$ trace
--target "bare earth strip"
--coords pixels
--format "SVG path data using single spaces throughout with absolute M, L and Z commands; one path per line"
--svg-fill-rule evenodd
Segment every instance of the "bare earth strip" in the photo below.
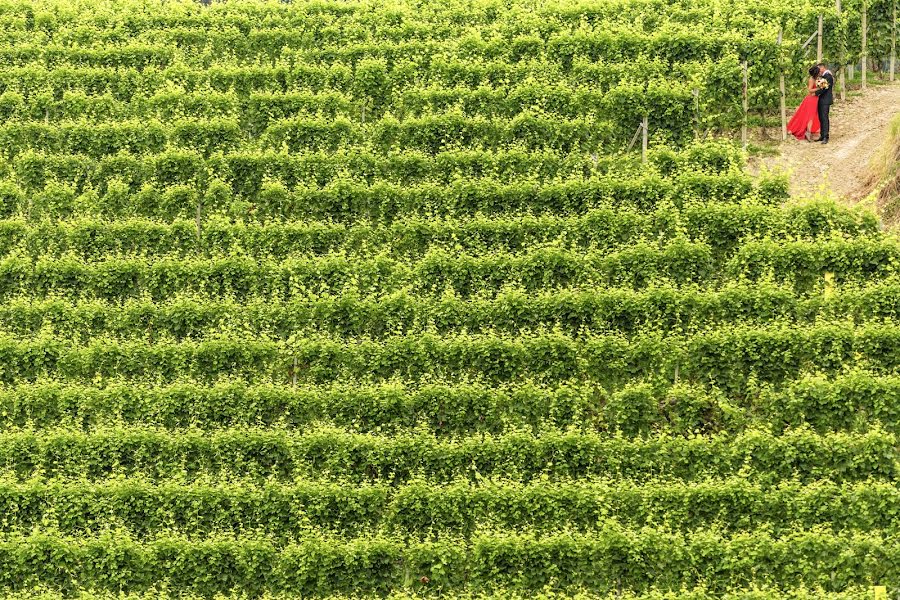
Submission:
M 780 156 L 764 158 L 749 168 L 757 172 L 762 165 L 771 170 L 786 172 L 790 176 L 791 192 L 793 196 L 808 197 L 821 192 L 850 201 L 854 200 L 864 184 L 871 159 L 885 138 L 888 123 L 900 110 L 900 82 L 894 84 L 869 88 L 865 93 L 849 98 L 845 102 L 837 101 L 832 108 L 830 141 L 828 145 L 798 141 L 791 136 L 781 146 Z

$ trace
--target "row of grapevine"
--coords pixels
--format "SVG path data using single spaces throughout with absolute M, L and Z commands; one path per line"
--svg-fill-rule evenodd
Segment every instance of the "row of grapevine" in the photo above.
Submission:
M 382 296 L 407 291 L 433 298 L 449 294 L 464 298 L 486 297 L 507 289 L 534 292 L 542 290 L 580 290 L 598 287 L 644 288 L 654 282 L 679 286 L 718 284 L 731 279 L 792 284 L 799 293 L 821 290 L 827 273 L 839 283 L 861 283 L 872 277 L 896 277 L 900 246 L 893 240 L 868 239 L 790 242 L 776 241 L 750 242 L 728 260 L 716 260 L 710 245 L 678 238 L 664 245 L 642 242 L 613 252 L 545 247 L 519 253 L 497 252 L 479 255 L 430 250 L 412 263 L 381 256 L 358 258 L 340 254 L 261 261 L 249 257 L 209 258 L 108 259 L 90 263 L 73 256 L 34 261 L 17 257 L 0 259 L 0 299 L 64 294 L 109 300 L 148 297 L 158 301 L 179 294 L 204 294 L 245 299 L 264 297 L 287 299 L 337 295 Z
M 431 298 L 406 291 L 370 298 L 349 294 L 294 298 L 284 301 L 268 296 L 227 300 L 210 293 L 181 295 L 158 302 L 139 297 L 120 300 L 13 297 L 0 306 L 0 330 L 12 336 L 25 338 L 51 334 L 82 341 L 98 336 L 122 340 L 203 340 L 228 332 L 266 339 L 286 339 L 292 336 L 319 335 L 380 339 L 400 334 L 466 332 L 481 334 L 515 334 L 538 331 L 552 331 L 578 337 L 606 333 L 636 336 L 657 332 L 667 334 L 723 329 L 736 324 L 802 326 L 850 319 L 859 324 L 896 320 L 900 314 L 899 283 L 895 277 L 877 285 L 816 290 L 807 297 L 798 297 L 793 286 L 749 283 L 718 290 L 658 285 L 637 291 L 629 289 L 541 291 L 537 296 L 522 290 L 504 290 L 492 298 L 464 298 L 449 295 Z
M 524 431 L 493 435 L 484 433 L 439 440 L 428 432 L 406 432 L 387 435 L 355 434 L 329 428 L 310 428 L 302 434 L 277 428 L 242 427 L 207 431 L 196 429 L 175 432 L 144 426 L 113 426 L 84 431 L 70 429 L 8 430 L 0 434 L 0 475 L 26 482 L 37 477 L 98 480 L 113 479 L 195 482 L 246 480 L 286 482 L 313 479 L 349 483 L 380 482 L 392 486 L 419 479 L 432 484 L 490 479 L 525 482 L 607 478 L 636 480 L 639 484 L 654 480 L 699 480 L 737 476 L 765 485 L 794 480 L 809 483 L 823 479 L 839 482 L 893 482 L 898 475 L 897 436 L 877 427 L 863 433 L 838 432 L 819 434 L 805 427 L 778 434 L 754 429 L 742 433 L 635 438 L 601 432 L 562 431 L 547 428 L 537 434 Z
M 235 193 L 252 196 L 263 183 L 280 183 L 291 190 L 301 184 L 323 186 L 346 180 L 373 185 L 381 183 L 409 185 L 432 183 L 450 184 L 460 180 L 484 180 L 504 185 L 522 181 L 547 183 L 564 180 L 616 175 L 621 178 L 653 174 L 671 178 L 693 174 L 717 175 L 740 168 L 742 157 L 730 146 L 714 142 L 694 144 L 678 152 L 661 148 L 651 151 L 649 168 L 638 168 L 634 161 L 622 156 L 596 157 L 579 154 L 561 154 L 545 148 L 531 152 L 517 149 L 496 151 L 466 150 L 442 152 L 432 155 L 406 148 L 384 155 L 356 147 L 340 153 L 313 152 L 288 154 L 274 151 L 238 152 L 217 154 L 208 158 L 193 150 L 169 150 L 156 154 L 135 155 L 120 153 L 95 159 L 82 154 L 57 154 L 29 151 L 2 163 L 5 175 L 12 176 L 28 191 L 37 191 L 51 181 L 73 183 L 79 191 L 88 186 L 104 191 L 111 180 L 120 179 L 136 191 L 142 184 L 151 182 L 161 186 L 192 183 L 208 185 L 219 179 L 233 185 Z
M 706 585 L 712 593 L 722 593 L 751 579 L 765 585 L 816 588 L 833 591 L 866 585 L 864 573 L 875 571 L 884 577 L 897 577 L 896 533 L 836 534 L 815 530 L 776 536 L 763 531 L 728 536 L 709 528 L 683 534 L 647 527 L 632 530 L 606 520 L 594 535 L 563 533 L 553 535 L 485 533 L 466 543 L 454 537 L 405 544 L 391 537 L 377 536 L 343 539 L 324 536 L 308 537 L 282 547 L 255 537 L 195 539 L 172 535 L 142 544 L 121 534 L 82 538 L 37 535 L 12 537 L 0 542 L 0 585 L 18 592 L 45 585 L 71 595 L 81 581 L 92 581 L 94 590 L 146 592 L 164 574 L 171 587 L 209 597 L 233 591 L 256 597 L 266 592 L 308 596 L 361 593 L 384 594 L 393 589 L 446 592 L 467 588 L 487 591 L 585 587 L 610 595 L 623 588 L 637 593 L 651 590 L 651 580 L 668 589 Z
M 92 384 L 46 383 L 6 386 L 0 393 L 0 422 L 4 427 L 34 429 L 60 425 L 87 430 L 119 424 L 151 424 L 162 428 L 215 430 L 221 427 L 247 426 L 297 428 L 326 423 L 349 432 L 386 434 L 424 428 L 440 438 L 480 431 L 496 435 L 515 430 L 539 431 L 546 426 L 577 431 L 620 432 L 625 435 L 716 433 L 739 432 L 753 427 L 796 428 L 808 426 L 821 433 L 843 430 L 865 431 L 874 421 L 893 434 L 900 434 L 900 377 L 857 371 L 827 377 L 813 374 L 778 387 L 762 383 L 747 386 L 746 393 L 738 399 L 709 384 L 662 380 L 634 383 L 612 390 L 584 381 L 565 381 L 559 384 L 517 383 L 431 382 L 414 385 L 391 382 L 375 384 L 354 381 L 323 386 L 256 384 L 231 380 L 207 386 L 195 381 L 159 386 L 138 385 L 117 379 L 106 380 L 99 389 Z
M 792 533 L 797 528 L 843 531 L 849 529 L 875 534 L 897 531 L 900 492 L 887 480 L 837 484 L 826 479 L 805 484 L 790 480 L 767 486 L 738 477 L 695 481 L 660 481 L 636 485 L 631 479 L 588 482 L 545 481 L 538 484 L 456 482 L 442 486 L 415 480 L 397 487 L 381 483 L 348 485 L 326 481 L 301 481 L 286 483 L 236 481 L 225 484 L 211 482 L 83 481 L 49 481 L 38 483 L 0 482 L 0 506 L 6 516 L 0 536 L 26 532 L 48 521 L 58 534 L 80 536 L 101 534 L 115 527 L 144 542 L 158 537 L 160 531 L 175 531 L 191 537 L 240 534 L 243 529 L 281 544 L 305 537 L 313 529 L 345 537 L 373 533 L 424 538 L 434 535 L 472 537 L 486 530 L 551 534 L 569 526 L 593 534 L 602 523 L 611 521 L 635 529 L 664 522 L 667 530 L 687 533 L 715 526 L 724 534 L 737 534 L 749 525 L 779 536 Z
M 319 256 L 333 254 L 362 257 L 375 254 L 398 259 L 416 259 L 433 250 L 454 253 L 523 252 L 530 248 L 547 247 L 571 250 L 615 251 L 641 242 L 661 246 L 680 238 L 708 243 L 717 259 L 733 253 L 746 241 L 762 238 L 783 241 L 821 241 L 855 237 L 872 238 L 877 234 L 877 221 L 871 213 L 843 211 L 828 203 L 812 203 L 785 210 L 767 203 L 704 203 L 694 201 L 679 209 L 663 202 L 653 208 L 642 209 L 625 205 L 590 209 L 581 214 L 565 216 L 544 213 L 535 215 L 496 214 L 453 219 L 410 215 L 387 223 L 370 222 L 339 223 L 318 221 L 236 222 L 216 213 L 201 220 L 199 230 L 196 219 L 175 219 L 168 223 L 137 217 L 109 220 L 85 217 L 56 221 L 15 218 L 0 220 L 0 257 L 29 257 L 35 260 L 73 256 L 92 261 L 106 257 L 185 258 L 198 255 L 228 256 L 240 253 L 257 259 Z
M 67 337 L 44 334 L 28 339 L 0 336 L 0 383 L 10 383 L 51 378 L 82 382 L 112 377 L 167 382 L 191 377 L 208 383 L 229 375 L 265 382 L 292 380 L 316 385 L 345 380 L 414 381 L 442 378 L 465 381 L 508 382 L 529 378 L 549 383 L 572 379 L 595 382 L 608 386 L 622 386 L 634 379 L 657 377 L 715 384 L 736 395 L 758 380 L 780 384 L 803 372 L 840 373 L 849 362 L 883 374 L 893 374 L 900 364 L 900 327 L 892 323 L 859 325 L 842 322 L 797 326 L 774 324 L 765 327 L 731 326 L 681 337 L 654 332 L 628 339 L 618 334 L 595 334 L 582 338 L 554 332 L 521 333 L 514 335 L 456 333 L 448 336 L 430 332 L 373 339 L 334 338 L 316 334 L 282 341 L 223 333 L 200 341 L 120 340 L 99 337 L 75 346 Z

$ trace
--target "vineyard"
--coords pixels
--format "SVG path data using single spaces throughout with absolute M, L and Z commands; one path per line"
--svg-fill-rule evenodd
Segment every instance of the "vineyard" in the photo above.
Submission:
M 801 86 L 808 57 L 802 44 L 824 14 L 826 58 L 882 60 L 890 51 L 892 0 L 868 2 L 869 47 L 859 48 L 856 23 L 864 4 L 794 0 L 523 0 L 373 1 L 0 0 L 0 596 L 18 599 L 389 597 L 694 599 L 871 598 L 873 585 L 900 589 L 900 243 L 872 214 L 827 200 L 794 201 L 780 175 L 749 176 L 736 134 L 742 126 L 778 122 L 780 75 Z

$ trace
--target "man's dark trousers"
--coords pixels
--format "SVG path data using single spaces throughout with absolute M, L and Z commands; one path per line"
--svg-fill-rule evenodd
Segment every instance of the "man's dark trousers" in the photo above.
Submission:
M 818 116 L 820 123 L 820 139 L 825 140 L 829 139 L 830 127 L 830 119 L 829 115 L 831 106 L 831 103 L 820 98 L 818 102 Z

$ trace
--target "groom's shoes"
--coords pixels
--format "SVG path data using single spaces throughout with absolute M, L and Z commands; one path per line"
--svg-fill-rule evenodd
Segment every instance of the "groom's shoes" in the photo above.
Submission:
M 827 139 L 829 138 L 823 138 L 821 141 L 822 144 L 827 144 L 829 140 Z

